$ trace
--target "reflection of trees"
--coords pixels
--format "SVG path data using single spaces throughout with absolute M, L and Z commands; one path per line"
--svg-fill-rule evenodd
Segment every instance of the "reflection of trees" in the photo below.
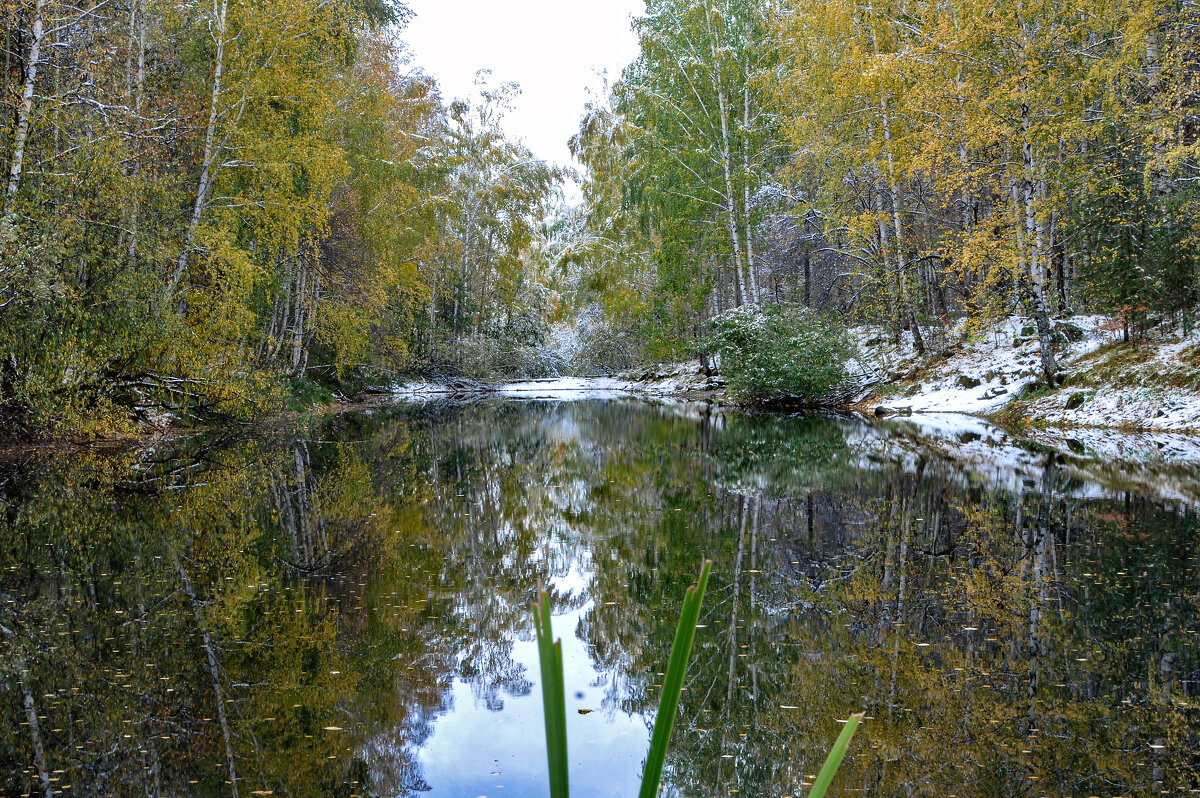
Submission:
M 1197 522 L 1192 513 L 1137 499 L 1063 498 L 1062 475 L 1051 468 L 1016 494 L 972 483 L 934 457 L 892 461 L 859 449 L 851 422 L 677 413 L 669 409 L 610 402 L 588 405 L 482 404 L 340 416 L 308 434 L 172 455 L 88 457 L 21 470 L 4 487 L 0 526 L 0 713 L 15 733 L 0 742 L 0 788 L 11 795 L 72 785 L 72 794 L 221 795 L 269 790 L 294 795 L 406 795 L 428 788 L 417 760 L 458 677 L 469 682 L 475 701 L 497 710 L 536 679 L 512 659 L 513 641 L 528 632 L 528 605 L 539 583 L 555 587 L 555 607 L 585 610 L 575 631 L 590 651 L 606 711 L 652 712 L 683 593 L 704 554 L 716 561 L 666 777 L 672 795 L 800 795 L 849 711 L 870 715 L 838 780 L 878 795 L 1142 794 L 1198 787 Z

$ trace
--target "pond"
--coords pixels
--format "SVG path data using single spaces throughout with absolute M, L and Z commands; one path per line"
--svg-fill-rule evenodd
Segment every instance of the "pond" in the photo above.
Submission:
M 544 737 L 530 605 L 540 584 L 553 592 L 555 631 L 564 638 L 572 789 L 576 797 L 634 796 L 681 600 L 706 555 L 715 562 L 664 780 L 670 796 L 801 796 L 849 713 L 868 715 L 835 782 L 835 793 L 887 796 L 1133 796 L 1200 792 L 1200 520 L 1189 501 L 1153 493 L 1136 474 L 1097 479 L 1062 457 L 1027 451 L 1022 460 L 974 431 L 961 436 L 982 457 L 966 458 L 924 441 L 909 425 L 718 412 L 708 407 L 610 399 L 569 402 L 504 400 L 376 407 L 251 440 L 193 439 L 133 452 L 46 457 L 4 465 L 0 535 L 0 796 L 429 796 L 459 798 L 547 795 Z

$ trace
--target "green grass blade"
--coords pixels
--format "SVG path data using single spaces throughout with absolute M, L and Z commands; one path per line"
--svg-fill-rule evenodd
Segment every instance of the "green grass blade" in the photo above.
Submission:
M 551 798 L 569 798 L 565 698 L 561 641 L 553 641 L 549 595 L 544 591 L 539 591 L 538 602 L 534 608 L 542 686 Z
M 658 791 L 671 734 L 677 714 L 681 692 L 699 617 L 702 602 L 712 564 L 710 560 L 704 560 L 697 583 L 686 590 L 682 613 L 664 679 L 663 688 L 643 776 L 639 798 L 655 798 Z
M 823 766 L 817 777 L 809 794 L 809 798 L 823 798 L 831 783 L 846 753 L 850 741 L 864 715 L 861 713 L 851 715 L 827 757 Z

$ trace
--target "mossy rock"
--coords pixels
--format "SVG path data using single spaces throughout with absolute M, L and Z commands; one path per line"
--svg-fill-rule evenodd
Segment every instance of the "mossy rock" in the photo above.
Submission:
M 955 382 L 957 386 L 963 389 L 969 390 L 979 387 L 982 383 L 979 379 L 966 375 L 959 375 Z
M 1037 335 L 1037 330 L 1036 325 L 1030 324 L 1021 327 L 1020 336 L 1024 338 L 1029 338 Z
M 1075 393 L 1069 397 L 1066 403 L 1066 410 L 1076 410 L 1083 407 L 1087 400 L 1087 395 L 1083 393 Z
M 1055 333 L 1063 335 L 1069 342 L 1078 342 L 1083 340 L 1085 336 L 1084 329 L 1075 324 L 1065 322 L 1055 325 Z

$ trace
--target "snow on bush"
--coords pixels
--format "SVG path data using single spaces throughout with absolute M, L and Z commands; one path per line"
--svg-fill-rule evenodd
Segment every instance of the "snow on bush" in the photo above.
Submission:
M 756 403 L 787 401 L 810 406 L 826 406 L 839 403 L 855 388 L 848 366 L 855 353 L 855 348 L 846 330 L 834 318 L 794 305 L 768 305 L 764 310 L 738 308 L 712 319 L 707 344 L 721 357 L 721 369 L 728 382 L 729 394 L 741 400 Z

